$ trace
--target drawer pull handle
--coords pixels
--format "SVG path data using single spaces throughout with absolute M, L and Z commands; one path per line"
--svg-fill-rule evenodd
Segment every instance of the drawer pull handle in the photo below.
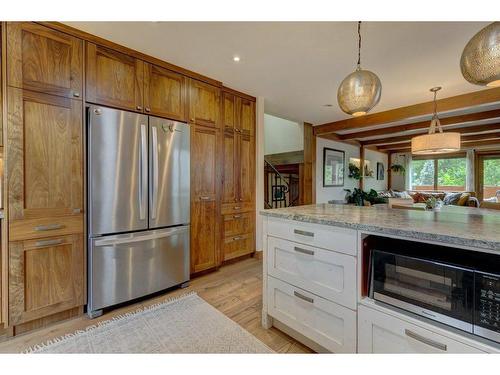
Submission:
M 200 200 L 205 201 L 211 200 L 210 199 L 210 197 L 208 196 L 202 196 L 201 195 Z
M 294 296 L 303 300 L 307 302 L 312 304 L 314 303 L 314 299 L 306 296 L 296 291 L 294 291 Z
M 239 210 L 242 208 L 239 206 L 235 206 L 234 208 L 235 210 Z
M 37 247 L 48 246 L 58 245 L 63 243 L 63 240 L 61 239 L 57 239 L 53 240 L 45 240 L 37 241 L 36 244 Z
M 34 228 L 36 232 L 37 231 L 48 231 L 60 229 L 64 228 L 65 227 L 61 224 L 50 224 L 46 225 L 39 225 Z
M 243 237 L 239 236 L 237 236 L 232 238 L 234 239 L 232 240 L 237 241 L 243 239 Z
M 416 340 L 421 342 L 425 344 L 443 351 L 447 351 L 447 345 L 437 342 L 433 340 L 420 335 L 408 329 L 405 329 L 405 335 Z
M 241 215 L 233 215 L 233 218 L 235 219 L 239 219 L 243 216 Z
M 312 232 L 305 231 L 297 229 L 294 229 L 294 233 L 300 235 L 310 237 L 314 237 L 314 233 Z
M 294 251 L 297 252 L 308 255 L 314 256 L 315 252 L 311 250 L 306 249 L 298 247 L 294 247 Z

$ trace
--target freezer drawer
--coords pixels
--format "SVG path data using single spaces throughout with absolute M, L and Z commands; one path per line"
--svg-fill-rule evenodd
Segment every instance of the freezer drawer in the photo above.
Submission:
M 135 233 L 101 237 L 90 240 L 89 253 L 90 270 L 89 281 L 89 314 L 97 310 L 156 292 L 180 284 L 189 280 L 189 225 L 171 228 Z

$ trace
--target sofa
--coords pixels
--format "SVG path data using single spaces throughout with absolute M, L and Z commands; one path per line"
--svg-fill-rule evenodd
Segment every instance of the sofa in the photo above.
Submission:
M 394 204 L 401 205 L 411 205 L 414 203 L 425 203 L 429 198 L 433 197 L 442 201 L 444 205 L 452 205 L 472 207 L 479 207 L 479 202 L 476 197 L 476 193 L 471 191 L 467 192 L 455 192 L 433 191 L 412 191 L 412 190 L 400 192 L 389 190 L 390 191 L 380 192 L 379 195 L 388 198 L 389 206 Z

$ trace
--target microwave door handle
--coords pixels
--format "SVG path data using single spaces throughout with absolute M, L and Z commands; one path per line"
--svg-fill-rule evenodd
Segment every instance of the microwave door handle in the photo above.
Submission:
M 159 160 L 158 153 L 158 139 L 157 128 L 156 126 L 152 126 L 152 169 L 152 185 L 151 218 L 155 219 L 157 215 L 157 207 L 158 185 L 158 172 L 159 174 L 158 167 Z
M 142 124 L 140 126 L 141 145 L 140 150 L 140 161 L 139 166 L 140 172 L 139 195 L 139 207 L 140 219 L 142 220 L 146 219 L 145 215 L 146 207 L 146 192 L 145 187 L 147 184 L 147 156 L 146 133 L 146 125 Z

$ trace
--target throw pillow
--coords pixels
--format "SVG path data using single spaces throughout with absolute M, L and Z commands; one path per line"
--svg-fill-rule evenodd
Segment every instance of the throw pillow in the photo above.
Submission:
M 425 202 L 427 199 L 427 197 L 422 193 L 417 192 L 413 194 L 412 198 L 415 204 L 416 203 L 425 203 Z
M 446 205 L 456 205 L 462 194 L 462 193 L 458 192 L 460 193 L 447 193 L 444 198 L 442 202 Z
M 456 204 L 458 206 L 466 206 L 468 201 L 470 197 L 470 194 L 468 193 L 462 193 Z

